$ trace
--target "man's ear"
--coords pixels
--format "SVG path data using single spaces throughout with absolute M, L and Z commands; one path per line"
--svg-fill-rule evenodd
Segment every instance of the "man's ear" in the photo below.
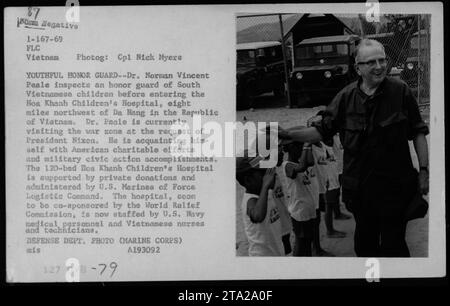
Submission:
M 252 181 L 252 176 L 250 175 L 246 175 L 244 178 L 244 182 L 246 186 L 246 187 L 250 185 L 251 185 Z
M 361 73 L 359 69 L 359 65 L 355 63 L 354 65 L 355 69 L 355 70 L 360 77 L 361 75 Z

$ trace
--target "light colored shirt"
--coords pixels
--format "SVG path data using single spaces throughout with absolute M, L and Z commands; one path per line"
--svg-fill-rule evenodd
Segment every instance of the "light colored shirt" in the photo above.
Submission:
M 312 153 L 314 161 L 314 166 L 315 172 L 317 175 L 318 182 L 319 186 L 319 193 L 323 194 L 326 192 L 327 188 L 327 180 L 328 176 L 327 169 L 327 164 L 328 162 L 326 156 L 326 150 L 323 143 L 321 147 L 320 147 L 316 145 L 312 145 Z
M 323 145 L 327 154 L 327 163 L 326 168 L 328 183 L 328 190 L 339 189 L 340 187 L 339 177 L 338 166 L 337 157 L 335 156 L 333 148 L 329 146 L 325 145 Z
M 275 185 L 273 189 L 273 193 L 274 200 L 278 208 L 280 215 L 281 227 L 281 231 L 283 236 L 290 233 L 292 230 L 292 224 L 289 213 L 286 206 L 285 197 L 281 180 L 282 170 L 281 166 L 276 168 L 276 173 L 277 175 L 275 179 Z
M 284 249 L 281 237 L 282 237 L 281 228 L 280 215 L 272 194 L 272 190 L 269 190 L 266 216 L 262 222 L 258 223 L 253 223 L 247 213 L 247 204 L 249 200 L 253 198 L 258 199 L 260 196 L 254 194 L 244 193 L 242 201 L 243 223 L 244 221 L 245 230 L 249 244 L 249 256 L 284 256 Z
M 335 134 L 333 137 L 333 150 L 336 157 L 337 163 L 338 174 L 342 174 L 343 170 L 343 148 L 341 143 L 340 140 L 339 134 Z
M 282 165 L 282 173 L 280 176 L 283 186 L 287 208 L 291 217 L 297 221 L 305 221 L 316 218 L 316 209 L 319 204 L 319 195 L 318 193 L 313 170 L 310 166 L 305 172 L 297 173 L 295 180 L 286 176 L 286 165 L 289 163 L 296 164 L 291 162 L 285 161 Z

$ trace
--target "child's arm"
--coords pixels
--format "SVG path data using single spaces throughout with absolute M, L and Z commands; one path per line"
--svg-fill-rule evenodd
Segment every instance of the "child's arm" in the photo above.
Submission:
M 314 148 L 316 154 L 315 158 L 317 161 L 315 162 L 319 165 L 326 165 L 327 163 L 326 156 L 326 150 L 322 143 L 323 142 L 316 142 L 311 145 L 324 150 L 320 153 L 318 153 L 316 148 Z M 323 154 L 324 152 L 325 154 Z
M 260 194 L 258 199 L 254 198 L 250 199 L 247 203 L 247 214 L 253 223 L 258 223 L 262 222 L 265 218 L 267 213 L 268 195 L 268 191 L 274 187 L 275 179 L 275 168 L 267 170 L 263 178 L 263 182 Z
M 306 143 L 305 143 L 303 148 L 303 152 L 302 157 L 305 156 L 305 162 L 307 163 L 307 167 L 310 167 L 314 165 L 315 164 L 314 159 L 313 153 L 312 152 L 312 148 L 310 144 Z
M 300 173 L 306 171 L 308 167 L 314 165 L 314 160 L 311 151 L 310 147 L 304 147 L 302 154 L 299 160 L 298 164 L 291 163 L 287 163 L 285 168 L 286 172 L 286 176 L 292 179 L 295 179 L 298 173 Z

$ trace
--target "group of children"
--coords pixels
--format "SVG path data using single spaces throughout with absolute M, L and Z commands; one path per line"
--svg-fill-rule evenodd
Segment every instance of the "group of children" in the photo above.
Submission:
M 244 226 L 249 245 L 248 252 L 249 256 L 282 256 L 291 254 L 295 256 L 334 256 L 322 249 L 320 243 L 320 231 L 321 211 L 325 214 L 326 235 L 330 238 L 342 238 L 346 236 L 345 232 L 337 231 L 333 225 L 333 219 L 347 219 L 352 217 L 340 212 L 340 183 L 339 176 L 342 171 L 342 158 L 343 154 L 338 135 L 328 143 L 321 142 L 312 144 L 281 140 L 278 146 L 278 158 L 277 167 L 270 169 L 262 169 L 258 166 L 260 157 L 252 157 L 248 156 L 237 158 L 236 169 L 236 179 L 245 189 L 241 208 Z M 290 235 L 293 231 L 296 240 L 292 249 Z

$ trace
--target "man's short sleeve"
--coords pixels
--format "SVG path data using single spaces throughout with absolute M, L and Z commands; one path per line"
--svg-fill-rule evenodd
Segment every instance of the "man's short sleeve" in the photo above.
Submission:
M 425 135 L 429 134 L 429 129 L 425 122 L 422 119 L 417 102 L 410 88 L 405 84 L 405 103 L 404 108 L 405 106 L 408 116 L 408 139 L 410 140 L 414 139 L 416 135 L 421 134 Z
M 337 133 L 339 129 L 342 124 L 342 108 L 345 102 L 345 90 L 343 90 L 337 94 L 332 101 L 328 106 L 325 111 L 322 112 L 322 120 L 317 122 L 312 123 L 312 126 L 314 126 L 322 136 L 325 141 L 330 139 Z

